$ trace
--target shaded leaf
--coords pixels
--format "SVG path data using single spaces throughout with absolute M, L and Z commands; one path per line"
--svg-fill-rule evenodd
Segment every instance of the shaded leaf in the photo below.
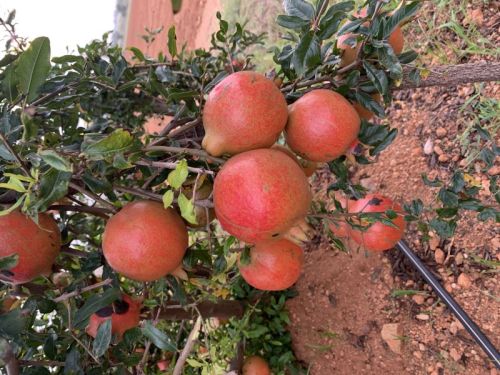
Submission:
M 38 153 L 45 162 L 52 167 L 60 171 L 67 172 L 72 172 L 72 168 L 71 163 L 56 152 L 52 150 L 43 150 Z
M 283 0 L 283 6 L 285 11 L 287 15 L 291 16 L 295 16 L 305 20 L 311 21 L 315 15 L 315 11 L 313 5 L 306 1 L 302 0 Z
M 67 193 L 70 179 L 72 175 L 71 173 L 59 171 L 51 167 L 48 172 L 41 177 L 39 193 L 37 199 L 36 206 L 39 211 L 44 211 L 54 202 L 64 197 Z
M 175 352 L 176 351 L 176 347 L 173 341 L 163 332 L 154 326 L 151 321 L 145 321 L 142 330 L 143 334 L 157 347 L 163 350 Z
M 368 77 L 380 94 L 386 95 L 388 91 L 389 83 L 386 75 L 384 71 L 376 69 L 373 65 L 364 60 L 363 65 L 366 71 Z
M 89 144 L 82 144 L 82 151 L 90 160 L 101 160 L 114 155 L 119 152 L 124 152 L 128 150 L 132 147 L 134 139 L 130 133 L 122 129 L 118 129 L 106 137 L 97 141 L 97 142 Z
M 84 375 L 84 373 L 81 367 L 80 366 L 80 354 L 76 347 L 74 347 L 66 356 L 64 368 L 64 375 Z
M 321 53 L 320 42 L 318 38 L 313 31 L 309 31 L 302 37 L 294 52 L 292 56 L 292 63 L 297 74 L 301 75 L 310 69 L 316 66 L 321 63 Z
M 17 254 L 13 254 L 8 256 L 2 257 L 0 259 L 0 270 L 8 270 L 14 267 L 18 264 L 19 259 L 19 255 Z
M 96 357 L 101 357 L 107 350 L 111 342 L 112 334 L 112 319 L 107 319 L 102 323 L 101 323 L 97 331 L 97 333 L 93 343 L 92 351 Z
M 277 23 L 282 27 L 294 30 L 299 30 L 307 26 L 310 26 L 310 22 L 309 20 L 305 20 L 297 16 L 279 15 L 277 18 Z
M 102 294 L 95 294 L 86 300 L 84 304 L 76 313 L 74 319 L 74 324 L 75 328 L 84 328 L 87 324 L 89 317 L 94 313 L 100 309 L 109 305 L 116 300 L 120 298 L 121 294 L 119 289 L 115 288 L 110 288 L 105 290 Z

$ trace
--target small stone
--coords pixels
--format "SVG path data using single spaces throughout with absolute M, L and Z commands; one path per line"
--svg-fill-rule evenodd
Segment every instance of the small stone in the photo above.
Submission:
M 423 147 L 423 151 L 425 155 L 431 155 L 433 152 L 433 142 L 431 138 L 428 138 L 425 143 Z
M 381 335 L 382 338 L 393 352 L 399 354 L 401 353 L 402 342 L 401 338 L 403 335 L 403 331 L 402 326 L 398 323 L 392 323 L 388 324 L 384 324 L 382 328 Z
M 417 359 L 422 359 L 423 356 L 421 352 L 417 351 L 414 351 L 413 354 Z
M 435 251 L 434 255 L 436 263 L 439 264 L 443 264 L 445 259 L 445 254 L 441 249 L 437 248 Z
M 444 153 L 441 147 L 437 145 L 436 144 L 433 149 L 436 154 L 439 155 L 443 155 Z
M 491 241 L 491 245 L 493 250 L 496 251 L 500 250 L 500 237 L 494 237 Z
M 441 162 L 447 162 L 451 159 L 450 158 L 449 156 L 445 154 L 441 154 L 440 156 L 439 154 L 438 161 Z
M 416 314 L 416 319 L 423 321 L 426 321 L 430 319 L 429 315 L 425 314 L 418 314 L 417 316 Z
M 454 348 L 452 348 L 451 350 L 450 348 L 449 354 L 453 360 L 457 362 L 461 359 L 462 355 Z
M 451 334 L 452 332 L 453 336 L 454 334 L 455 336 L 458 331 L 458 327 L 455 322 L 452 322 L 450 325 L 449 330 Z
M 463 254 L 462 253 L 458 253 L 455 257 L 455 262 L 458 266 L 459 265 L 463 264 L 464 258 Z
M 413 296 L 412 299 L 417 305 L 421 305 L 424 304 L 425 300 L 425 297 L 421 294 L 417 294 Z
M 439 245 L 440 241 L 439 237 L 431 237 L 429 240 L 429 245 L 431 250 L 436 250 Z
M 419 343 L 419 350 L 423 352 L 424 351 L 426 350 L 426 346 L 422 343 Z
M 360 180 L 361 187 L 362 186 L 369 191 L 373 191 L 376 190 L 376 185 L 372 178 L 364 178 Z
M 470 278 L 467 274 L 463 273 L 461 273 L 458 278 L 457 281 L 458 285 L 466 289 L 471 287 L 472 286 L 472 282 Z
M 479 8 L 478 8 L 468 11 L 467 16 L 467 20 L 472 22 L 476 24 L 479 28 L 480 27 L 483 25 L 484 21 L 484 16 L 482 10 Z
M 499 175 L 500 173 L 500 166 L 494 166 L 488 170 L 487 173 L 491 176 Z
M 447 131 L 446 129 L 442 127 L 438 127 L 436 130 L 436 136 L 440 138 L 441 138 L 447 135 Z

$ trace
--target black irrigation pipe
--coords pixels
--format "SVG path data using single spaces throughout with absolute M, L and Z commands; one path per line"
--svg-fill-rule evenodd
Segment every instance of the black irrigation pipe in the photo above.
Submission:
M 397 243 L 396 248 L 403 253 L 426 281 L 434 290 L 439 297 L 448 307 L 480 346 L 485 353 L 491 358 L 497 369 L 500 369 L 500 355 L 498 351 L 492 343 L 479 327 L 468 315 L 448 292 L 444 288 L 436 278 L 422 262 L 416 254 L 412 250 L 405 241 L 402 240 Z

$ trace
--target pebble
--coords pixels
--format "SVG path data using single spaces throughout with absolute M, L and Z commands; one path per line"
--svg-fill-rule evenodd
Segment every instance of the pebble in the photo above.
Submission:
M 417 294 L 413 296 L 412 299 L 417 305 L 421 305 L 424 304 L 425 300 L 425 296 L 424 296 L 421 294 Z
M 441 154 L 440 156 L 439 154 L 438 161 L 441 162 L 447 162 L 451 159 L 450 158 L 449 156 L 445 154 Z
M 466 289 L 471 287 L 472 286 L 472 282 L 470 278 L 467 274 L 463 273 L 461 273 L 458 278 L 457 281 L 458 285 Z
M 433 142 L 431 138 L 428 138 L 425 143 L 423 147 L 423 151 L 425 155 L 431 155 L 433 152 Z
M 436 130 L 436 136 L 440 138 L 441 138 L 447 135 L 447 131 L 446 129 L 442 127 L 438 127 Z
M 439 155 L 443 155 L 444 153 L 441 147 L 437 145 L 436 144 L 433 149 L 436 154 Z
M 493 167 L 489 169 L 487 173 L 491 176 L 499 175 L 500 173 L 500 166 L 493 166 Z
M 456 335 L 456 332 L 457 334 L 459 328 L 458 327 L 455 322 L 452 322 L 450 325 L 449 329 L 450 333 L 453 333 L 451 334 Z
M 382 339 L 386 342 L 391 350 L 395 353 L 400 354 L 401 352 L 402 342 L 401 338 L 403 334 L 402 326 L 398 323 L 391 323 L 389 324 L 384 324 L 381 331 L 381 335 Z
M 440 241 L 439 237 L 431 237 L 429 240 L 429 245 L 431 250 L 436 250 L 439 245 Z
M 438 248 L 435 250 L 434 257 L 437 264 L 443 264 L 445 259 L 445 253 L 440 249 Z
M 422 343 L 420 343 L 419 346 L 419 350 L 422 351 L 422 352 L 426 350 L 426 346 Z
M 426 321 L 430 319 L 429 315 L 425 314 L 418 314 L 417 316 L 416 314 L 416 319 L 424 321 Z
M 463 254 L 462 253 L 458 253 L 455 257 L 455 262 L 458 266 L 459 265 L 463 264 L 464 258 Z
M 462 355 L 454 348 L 452 348 L 451 350 L 450 348 L 449 354 L 453 360 L 457 362 L 461 359 Z
M 423 356 L 421 352 L 417 351 L 414 351 L 413 354 L 417 359 L 422 359 Z

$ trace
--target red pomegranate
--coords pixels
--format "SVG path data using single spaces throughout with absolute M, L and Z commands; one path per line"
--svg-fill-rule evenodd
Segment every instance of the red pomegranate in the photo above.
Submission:
M 243 241 L 253 243 L 280 237 L 306 216 L 312 199 L 307 179 L 299 165 L 283 152 L 272 149 L 258 149 L 239 154 L 231 158 L 223 167 L 216 176 L 214 186 L 214 204 L 216 215 L 223 229 Z
M 280 239 L 275 241 L 270 241 L 259 243 L 250 250 L 250 263 L 245 265 L 240 262 L 239 267 L 240 273 L 247 283 L 257 289 L 269 291 L 275 291 L 287 289 L 297 281 L 300 275 L 303 263 L 303 250 L 291 241 L 284 239 Z
M 4 216 L 0 216 L 0 257 L 4 257 L 16 254 L 19 256 L 17 265 L 11 269 L 3 271 L 3 274 L 14 283 L 24 283 L 29 281 L 40 275 L 50 273 L 50 269 L 59 253 L 61 245 L 61 237 L 59 229 L 55 220 L 50 216 L 46 214 L 38 214 L 38 225 L 30 218 L 19 211 L 14 211 Z
M 317 169 L 318 167 L 318 163 L 306 160 L 307 159 L 299 159 L 295 153 L 291 150 L 285 146 L 279 145 L 280 144 L 276 144 L 272 146 L 272 148 L 282 152 L 291 157 L 302 169 L 305 175 L 308 177 L 312 176 Z
M 366 250 L 373 251 L 383 251 L 393 248 L 398 241 L 403 237 L 406 225 L 404 218 L 401 215 L 402 211 L 401 206 L 385 196 L 378 194 L 370 194 L 364 198 L 354 202 L 349 209 L 349 213 L 361 213 L 378 212 L 382 213 L 388 210 L 392 210 L 400 214 L 392 221 L 398 228 L 394 228 L 379 222 L 374 223 L 365 231 L 356 230 L 351 228 L 350 234 L 353 240 L 357 243 L 363 246 Z
M 206 133 L 202 143 L 203 148 L 210 154 L 214 156 L 219 156 L 225 153 L 236 154 L 245 151 L 271 146 L 285 127 L 287 119 L 287 105 L 284 97 L 279 89 L 275 86 L 273 82 L 261 74 L 248 71 L 241 71 L 230 75 L 217 84 L 209 95 L 203 111 L 203 122 Z
M 287 143 L 292 150 L 305 159 L 318 162 L 327 162 L 335 159 L 344 154 L 357 137 L 360 129 L 360 118 L 353 106 L 341 95 L 333 91 L 322 89 L 317 89 L 306 94 L 290 106 L 289 117 L 285 134 Z
M 116 271 L 131 279 L 142 281 L 151 281 L 159 279 L 177 268 L 182 260 L 188 245 L 188 235 L 186 227 L 180 216 L 171 208 L 165 209 L 161 203 L 149 201 L 137 201 L 128 204 L 108 221 L 103 236 L 103 253 L 110 266 Z
M 244 362 L 243 369 L 243 375 L 271 375 L 271 371 L 267 362 L 262 358 L 258 356 L 251 356 L 246 358 Z
M 86 331 L 89 335 L 95 338 L 99 327 L 103 322 L 111 318 L 112 323 L 112 333 L 117 335 L 121 339 L 126 331 L 139 325 L 140 317 L 141 302 L 133 300 L 130 296 L 123 294 L 121 300 L 116 301 L 110 306 L 106 307 L 91 315 Z

